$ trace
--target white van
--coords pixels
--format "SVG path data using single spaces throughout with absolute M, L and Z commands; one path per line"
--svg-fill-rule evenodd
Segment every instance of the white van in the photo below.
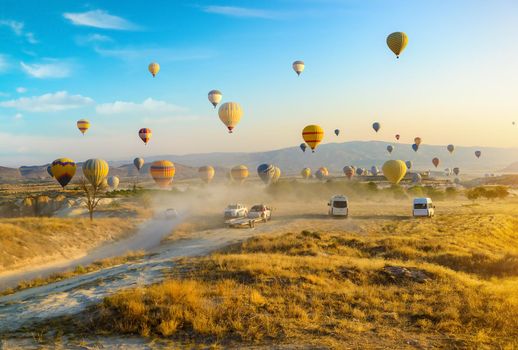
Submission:
M 329 209 L 329 215 L 334 216 L 341 216 L 348 217 L 348 200 L 346 196 L 342 195 L 336 195 L 332 197 L 328 203 Z
M 435 207 L 432 202 L 433 201 L 429 198 L 414 198 L 413 203 L 413 216 L 416 217 L 433 217 L 435 214 Z

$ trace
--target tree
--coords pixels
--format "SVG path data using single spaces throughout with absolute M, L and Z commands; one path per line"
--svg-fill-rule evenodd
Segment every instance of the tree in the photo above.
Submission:
M 94 184 L 88 183 L 86 179 L 82 177 L 81 184 L 81 189 L 84 193 L 86 198 L 86 202 L 85 203 L 89 212 L 89 216 L 91 221 L 93 221 L 93 214 L 101 199 L 99 196 L 101 192 L 103 185 L 102 183 L 98 184 Z

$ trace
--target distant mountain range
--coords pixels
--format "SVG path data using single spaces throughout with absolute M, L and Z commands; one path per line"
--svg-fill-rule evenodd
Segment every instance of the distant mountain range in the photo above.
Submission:
M 468 171 L 484 173 L 489 172 L 518 172 L 518 148 L 465 147 L 457 146 L 453 154 L 449 154 L 445 146 L 427 145 L 423 143 L 418 152 L 414 152 L 409 144 L 403 144 L 372 141 L 355 141 L 342 143 L 330 143 L 319 146 L 314 154 L 308 148 L 304 154 L 298 147 L 293 147 L 263 152 L 254 152 L 250 153 L 240 152 L 194 154 L 182 155 L 159 155 L 146 158 L 146 165 L 141 172 L 142 176 L 147 176 L 150 162 L 157 160 L 164 159 L 175 162 L 177 179 L 191 178 L 197 176 L 197 167 L 204 165 L 213 165 L 216 169 L 217 176 L 223 176 L 228 169 L 236 165 L 243 164 L 249 167 L 251 174 L 255 174 L 256 167 L 262 163 L 272 163 L 280 167 L 284 174 L 298 174 L 303 167 L 309 167 L 315 169 L 321 166 L 325 166 L 333 173 L 340 173 L 345 165 L 352 165 L 369 168 L 373 165 L 380 167 L 386 160 L 393 159 L 409 160 L 413 162 L 413 168 L 420 170 L 434 169 L 431 162 L 432 158 L 437 157 L 441 160 L 438 171 L 448 167 L 459 167 L 464 172 Z M 23 166 L 17 169 L 13 168 L 0 167 L 0 179 L 40 179 L 49 178 L 46 171 L 47 164 L 39 166 Z M 110 161 L 110 175 L 124 176 L 135 176 L 136 172 L 131 160 L 123 161 Z M 394 148 L 392 154 L 388 153 L 386 149 L 390 143 Z M 474 154 L 476 150 L 481 150 L 482 155 L 478 160 Z M 81 173 L 81 162 L 77 173 Z

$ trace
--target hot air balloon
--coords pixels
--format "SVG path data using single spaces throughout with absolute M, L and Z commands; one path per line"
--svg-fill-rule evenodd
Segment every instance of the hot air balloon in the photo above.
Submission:
M 457 176 L 458 176 L 460 172 L 460 168 L 456 167 L 453 168 L 453 173 Z
M 302 132 L 302 136 L 305 142 L 312 150 L 313 153 L 315 149 L 322 140 L 324 136 L 324 131 L 320 126 L 316 125 L 309 125 L 304 128 Z
M 137 170 L 140 171 L 143 166 L 145 162 L 143 158 L 138 157 L 134 159 L 133 163 Z
M 413 145 L 412 143 L 412 148 L 416 153 L 418 150 L 419 146 L 418 145 L 414 143 Z
M 482 151 L 479 150 L 475 151 L 475 154 L 477 158 L 480 158 L 481 154 L 481 152 Z
M 356 171 L 354 167 L 352 166 L 345 166 L 343 169 L 343 171 L 347 178 L 350 179 L 353 177 Z
M 339 129 L 335 129 L 334 132 L 336 136 L 339 136 L 340 130 Z
M 414 173 L 412 177 L 412 182 L 415 183 L 421 183 L 422 181 L 422 176 L 418 173 Z
M 148 69 L 149 71 L 152 75 L 154 77 L 157 75 L 160 70 L 160 65 L 158 63 L 154 62 L 153 62 L 149 64 Z
M 447 176 L 451 175 L 452 171 L 450 168 L 445 168 L 444 171 L 445 175 Z
M 308 146 L 304 143 L 301 143 L 300 146 L 299 146 L 302 151 L 305 152 L 305 151 L 307 147 Z
M 90 123 L 89 121 L 85 119 L 80 119 L 82 120 L 77 121 L 77 127 L 83 135 L 84 135 L 89 128 L 90 127 Z
M 393 184 L 398 184 L 402 180 L 405 175 L 407 170 L 406 166 L 404 162 L 400 160 L 390 160 L 385 162 L 382 168 L 382 172 L 389 182 Z
M 386 148 L 389 153 L 390 154 L 391 154 L 393 150 L 393 146 L 392 145 L 388 145 Z
M 146 145 L 149 141 L 152 135 L 152 133 L 151 129 L 147 128 L 143 128 L 139 130 L 139 136 Z
M 52 169 L 52 165 L 48 165 L 46 169 L 48 174 L 52 177 L 53 177 Z
M 327 169 L 328 168 L 322 167 L 316 171 L 315 175 L 317 179 L 321 180 L 325 179 L 328 175 L 329 173 Z
M 259 177 L 265 184 L 269 184 L 272 180 L 274 176 L 275 172 L 275 166 L 271 164 L 262 164 L 258 166 L 257 171 Z
M 362 176 L 363 172 L 364 174 L 364 169 L 362 168 L 358 168 L 357 170 L 356 168 L 356 173 L 358 176 Z
M 395 135 L 396 140 L 399 140 L 400 139 L 400 135 L 398 134 Z
M 406 161 L 405 164 L 407 168 L 407 169 L 411 169 L 413 165 L 414 164 L 410 161 Z
M 440 162 L 439 158 L 435 157 L 432 159 L 433 166 L 434 165 L 437 169 L 437 165 L 438 166 Z
M 233 180 L 239 183 L 243 183 L 246 178 L 248 177 L 249 173 L 248 168 L 244 165 L 240 165 L 232 168 L 230 173 Z
M 418 146 L 421 144 L 422 140 L 420 137 L 415 137 L 414 139 L 414 143 Z
M 60 158 L 53 161 L 51 167 L 51 172 L 53 176 L 63 188 L 71 181 L 76 172 L 76 165 L 74 161 L 70 159 L 66 158 Z
M 175 168 L 174 164 L 170 161 L 166 160 L 159 160 L 152 163 L 149 170 L 152 177 L 156 183 L 160 188 L 168 188 L 171 184 L 173 180 L 175 173 Z
M 217 105 L 218 105 L 222 98 L 222 93 L 218 90 L 211 90 L 208 94 L 208 98 L 211 103 L 214 107 L 215 109 Z
M 403 32 L 396 32 L 389 34 L 386 40 L 386 41 L 389 48 L 396 56 L 398 58 L 405 48 L 408 42 L 408 38 L 406 34 Z
M 292 66 L 294 71 L 296 72 L 299 77 L 301 73 L 302 73 L 305 67 L 305 65 L 303 61 L 298 60 L 298 61 L 293 62 Z
M 377 176 L 379 172 L 379 170 L 376 166 L 372 166 L 371 169 L 371 171 L 372 175 Z
M 242 108 L 238 103 L 232 102 L 227 102 L 220 106 L 218 113 L 220 119 L 223 123 L 228 129 L 231 134 L 234 128 L 239 122 L 243 114 Z
M 83 163 L 82 168 L 83 174 L 88 181 L 89 181 L 92 186 L 98 186 L 102 185 L 103 181 L 107 176 L 109 171 L 109 167 L 107 162 L 101 159 L 89 159 Z
M 311 169 L 309 168 L 305 168 L 303 169 L 302 169 L 301 173 L 300 173 L 302 177 L 302 178 L 306 180 L 307 179 L 311 176 Z
M 202 180 L 207 184 L 211 182 L 215 174 L 215 169 L 211 166 L 203 166 L 198 169 L 198 173 L 201 180 Z
M 281 171 L 279 167 L 275 167 L 274 172 L 274 174 L 271 182 L 273 183 L 277 183 L 281 176 Z
M 115 190 L 117 189 L 120 181 L 118 177 L 116 176 L 111 176 L 107 178 L 107 183 L 109 187 Z
M 455 147 L 453 144 L 449 144 L 447 147 L 447 149 L 451 155 L 454 151 Z
M 457 177 L 454 179 L 454 183 L 458 185 L 461 183 L 461 179 Z
M 376 131 L 374 132 L 378 132 L 381 126 L 379 122 L 376 122 L 372 124 L 372 128 Z

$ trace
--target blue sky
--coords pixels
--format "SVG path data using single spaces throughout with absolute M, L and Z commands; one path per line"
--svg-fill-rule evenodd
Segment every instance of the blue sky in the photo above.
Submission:
M 42 164 L 64 155 L 79 161 L 89 158 L 128 159 L 138 156 L 218 151 L 256 151 L 296 145 L 301 142 L 300 131 L 308 123 L 322 124 L 327 133 L 324 143 L 357 140 L 392 140 L 395 133 L 402 134 L 402 143 L 421 135 L 425 143 L 512 147 L 518 147 L 518 127 L 512 127 L 511 122 L 518 119 L 517 83 L 518 79 L 518 3 L 514 1 L 365 1 L 310 0 L 246 1 L 77 1 L 1 0 L 0 12 L 0 165 Z M 210 89 L 221 89 L 224 101 L 238 101 L 244 109 L 244 116 L 233 135 L 228 135 L 206 97 Z M 397 61 L 384 42 L 388 33 L 402 30 L 409 35 L 409 46 Z M 154 135 L 149 145 L 145 147 L 136 134 L 141 127 L 152 128 Z M 75 121 L 88 118 L 93 125 L 83 138 L 76 128 Z M 306 69 L 299 79 L 291 68 L 291 63 L 298 59 L 306 61 Z M 150 76 L 146 66 L 152 61 L 160 62 L 161 70 L 156 79 Z M 369 126 L 376 120 L 382 124 L 382 130 L 376 135 Z M 343 130 L 339 138 L 330 135 L 335 128 Z

